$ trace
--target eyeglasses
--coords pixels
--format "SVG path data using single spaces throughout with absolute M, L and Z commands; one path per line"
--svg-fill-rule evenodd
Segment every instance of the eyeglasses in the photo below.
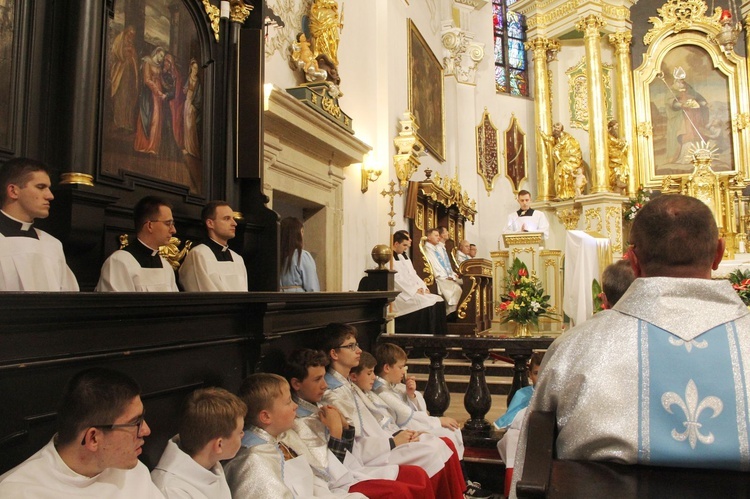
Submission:
M 168 228 L 174 227 L 175 223 L 175 221 L 173 220 L 150 220 L 150 222 L 154 223 L 159 222 L 165 224 Z
M 355 342 L 347 345 L 344 345 L 333 348 L 336 349 L 345 349 L 343 348 L 350 349 L 351 351 L 355 351 L 359 348 L 359 344 Z
M 107 425 L 92 425 L 89 427 L 98 428 L 104 430 L 112 430 L 122 428 L 136 427 L 136 436 L 138 439 L 141 435 L 141 431 L 142 425 L 145 419 L 145 412 L 132 423 L 113 424 Z M 85 445 L 85 433 L 84 435 L 80 445 Z

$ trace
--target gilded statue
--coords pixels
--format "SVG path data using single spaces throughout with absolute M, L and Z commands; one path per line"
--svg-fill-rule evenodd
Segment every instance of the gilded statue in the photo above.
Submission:
M 306 81 L 310 82 L 317 81 L 325 81 L 328 75 L 326 71 L 320 68 L 311 48 L 311 45 L 304 33 L 300 33 L 298 37 L 298 41 L 292 45 L 292 59 L 298 68 L 304 73 Z
M 315 0 L 309 11 L 310 30 L 313 40 L 313 51 L 316 57 L 320 55 L 325 55 L 331 62 L 337 68 L 339 64 L 337 54 L 340 37 L 340 29 L 343 26 L 340 21 L 337 0 Z
M 608 122 L 608 145 L 609 167 L 609 173 L 608 177 L 610 191 L 626 195 L 629 179 L 629 174 L 627 162 L 628 148 L 627 142 L 619 137 L 619 125 L 618 121 L 613 119 Z
M 553 159 L 555 163 L 555 186 L 556 198 L 560 200 L 570 199 L 581 194 L 585 183 L 580 180 L 583 176 L 584 182 L 582 155 L 580 145 L 576 139 L 564 131 L 564 126 L 560 122 L 553 124 L 551 136 L 547 134 L 538 127 L 540 135 L 547 146 L 551 147 Z

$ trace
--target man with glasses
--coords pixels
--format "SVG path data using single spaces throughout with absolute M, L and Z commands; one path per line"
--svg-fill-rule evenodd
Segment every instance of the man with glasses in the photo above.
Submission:
M 185 258 L 179 270 L 180 283 L 185 291 L 192 292 L 205 292 L 216 291 L 235 292 L 248 291 L 247 273 L 244 260 L 240 255 L 230 249 L 228 245 L 230 239 L 235 237 L 237 223 L 234 218 L 234 212 L 228 203 L 224 201 L 211 201 L 202 209 L 201 217 L 208 236 L 203 243 L 193 247 Z
M 0 497 L 25 497 L 57 499 L 88 497 L 127 498 L 164 498 L 152 482 L 147 467 L 138 460 L 145 438 L 151 431 L 144 419 L 144 408 L 140 398 L 140 387 L 132 378 L 116 371 L 100 368 L 95 368 L 77 373 L 66 386 L 57 415 L 57 432 L 46 446 L 21 464 L 0 477 Z
M 0 291 L 79 291 L 75 276 L 67 265 L 62 245 L 57 239 L 45 232 L 34 227 L 34 220 L 48 218 L 51 202 L 54 198 L 51 189 L 51 181 L 47 168 L 43 163 L 26 158 L 16 158 L 6 162 L 0 169 Z
M 159 254 L 159 247 L 169 244 L 171 238 L 176 232 L 170 204 L 161 198 L 147 195 L 137 203 L 134 209 L 134 217 L 137 239 L 124 248 L 113 253 L 104 263 L 96 291 L 134 292 L 178 292 L 174 271 L 166 259 Z

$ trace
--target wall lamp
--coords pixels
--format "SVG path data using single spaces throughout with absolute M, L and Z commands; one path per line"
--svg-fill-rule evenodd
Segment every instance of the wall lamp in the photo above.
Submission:
M 363 193 L 367 192 L 369 182 L 374 182 L 378 179 L 382 172 L 382 168 L 379 167 L 373 155 L 372 150 L 364 156 L 362 164 L 361 181 L 361 192 Z

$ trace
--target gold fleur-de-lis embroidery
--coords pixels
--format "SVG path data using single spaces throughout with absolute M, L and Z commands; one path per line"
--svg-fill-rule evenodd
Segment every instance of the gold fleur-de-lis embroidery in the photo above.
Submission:
M 723 411 L 723 403 L 718 397 L 712 396 L 707 397 L 699 402 L 698 390 L 692 378 L 686 388 L 684 401 L 677 393 L 669 392 L 663 394 L 661 399 L 662 405 L 666 411 L 672 414 L 671 406 L 676 405 L 682 409 L 686 417 L 686 421 L 682 422 L 686 430 L 681 434 L 675 427 L 672 431 L 671 434 L 674 439 L 681 442 L 687 439 L 692 449 L 695 449 L 697 440 L 704 444 L 710 444 L 714 442 L 714 437 L 712 433 L 702 434 L 700 431 L 702 425 L 698 421 L 703 410 L 709 408 L 713 411 L 711 418 L 717 417 Z
M 670 336 L 668 341 L 674 346 L 682 346 L 684 345 L 688 353 L 690 353 L 693 347 L 701 349 L 707 348 L 708 344 L 706 340 L 702 340 L 698 341 L 692 340 L 685 341 L 681 339 Z

